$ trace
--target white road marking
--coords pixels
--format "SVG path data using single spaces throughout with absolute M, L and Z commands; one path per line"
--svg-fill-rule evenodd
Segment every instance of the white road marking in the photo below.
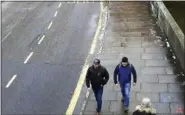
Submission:
M 60 1 L 60 5 L 59 3 L 58 8 L 60 8 L 62 3 Z
M 10 32 L 2 39 L 2 43 L 7 37 L 8 39 L 8 36 L 13 32 Z
M 50 22 L 49 26 L 48 27 L 49 30 L 53 22 Z
M 56 11 L 54 15 L 54 17 L 56 17 L 58 13 L 58 11 Z
M 17 76 L 18 75 L 14 75 L 11 79 L 6 86 L 6 88 L 10 88 L 9 87 L 14 80 Z
M 24 62 L 24 64 L 26 64 L 33 54 L 33 52 L 31 52 L 28 56 Z
M 39 40 L 38 44 L 40 44 L 43 40 L 45 37 L 45 36 L 44 34 L 40 40 Z

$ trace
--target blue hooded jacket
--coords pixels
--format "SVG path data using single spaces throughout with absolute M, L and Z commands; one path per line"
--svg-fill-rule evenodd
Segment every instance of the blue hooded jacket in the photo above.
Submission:
M 131 64 L 126 65 L 128 66 L 122 66 L 122 64 L 118 64 L 115 69 L 114 72 L 114 83 L 117 84 L 117 77 L 118 75 L 118 80 L 120 84 L 124 84 L 132 82 L 131 81 L 131 72 L 133 75 L 133 82 L 136 83 L 137 81 L 137 76 L 136 71 L 133 65 Z

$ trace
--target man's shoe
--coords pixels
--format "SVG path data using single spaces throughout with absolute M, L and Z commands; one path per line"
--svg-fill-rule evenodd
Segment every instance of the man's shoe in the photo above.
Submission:
M 128 107 L 124 107 L 124 113 L 127 114 L 128 114 Z
M 124 110 L 124 113 L 127 114 L 128 114 L 128 110 Z
M 100 111 L 99 113 L 98 111 L 96 115 L 100 115 Z

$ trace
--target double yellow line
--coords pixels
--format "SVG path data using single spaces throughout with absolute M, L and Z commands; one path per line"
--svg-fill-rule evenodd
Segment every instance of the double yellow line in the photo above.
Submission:
M 77 85 L 73 94 L 72 98 L 65 114 L 66 115 L 72 115 L 74 111 L 76 105 L 78 101 L 82 88 L 82 87 L 84 83 L 87 70 L 89 66 L 88 63 L 88 61 L 87 61 L 90 55 L 93 54 L 95 49 L 98 38 L 99 37 L 102 26 L 102 20 L 103 16 L 102 18 L 103 3 L 101 1 L 100 4 L 100 14 L 99 18 L 98 27 L 96 31 L 96 33 L 93 39 L 93 41 L 90 48 L 90 52 L 86 59 L 85 63 L 81 72 L 80 77 L 77 83 Z

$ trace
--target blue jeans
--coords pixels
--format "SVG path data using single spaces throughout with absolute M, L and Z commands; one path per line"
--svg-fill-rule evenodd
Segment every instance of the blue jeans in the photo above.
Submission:
M 124 103 L 123 104 L 124 108 L 127 108 L 128 110 L 130 98 L 130 93 L 131 83 L 127 83 L 125 84 L 120 84 L 122 96 L 124 97 Z
M 103 87 L 99 87 L 101 88 L 92 88 L 95 96 L 95 98 L 97 102 L 97 112 L 101 112 L 102 104 L 102 97 L 103 91 Z

